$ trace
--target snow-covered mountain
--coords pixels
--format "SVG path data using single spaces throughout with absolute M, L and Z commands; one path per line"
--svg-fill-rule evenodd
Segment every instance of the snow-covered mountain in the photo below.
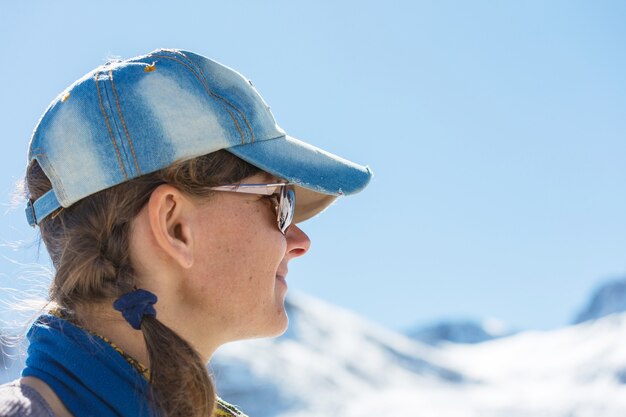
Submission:
M 463 373 L 467 378 L 481 380 L 479 384 L 465 387 L 454 395 L 454 390 L 446 390 L 448 399 L 453 398 L 456 405 L 430 402 L 431 409 L 443 411 L 440 415 L 459 416 L 578 416 L 626 416 L 626 313 L 607 317 L 594 322 L 588 322 L 551 331 L 531 331 L 477 345 L 448 345 L 442 351 L 448 365 Z
M 513 334 L 511 333 L 502 322 L 494 319 L 487 319 L 480 322 L 467 320 L 450 320 L 424 326 L 408 332 L 408 336 L 415 340 L 431 345 L 436 346 L 446 343 L 466 343 L 468 344 L 479 343 Z
M 622 279 L 610 281 L 600 286 L 596 289 L 587 305 L 577 316 L 574 321 L 575 324 L 589 320 L 593 320 L 604 317 L 610 314 L 617 313 L 626 312 L 626 278 Z
M 525 416 L 560 417 L 617 417 L 626 415 L 626 313 L 552 331 L 523 333 L 477 344 L 445 344 L 439 347 L 430 346 L 380 328 L 350 313 L 299 294 L 289 298 L 291 325 L 289 333 L 279 339 L 242 342 L 226 346 L 219 351 L 213 363 L 218 390 L 225 399 L 239 405 L 252 416 L 310 417 L 315 416 L 367 417 L 372 416 L 518 417 Z

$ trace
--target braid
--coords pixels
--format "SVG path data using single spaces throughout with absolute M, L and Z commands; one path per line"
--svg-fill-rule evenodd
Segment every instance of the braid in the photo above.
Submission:
M 96 206 L 108 197 L 106 194 L 112 194 L 111 190 L 106 190 L 92 199 L 78 202 L 71 216 L 64 216 L 60 221 L 66 218 L 64 226 L 72 229 L 76 232 L 63 236 L 65 247 L 55 265 L 57 269 L 55 279 L 51 287 L 50 298 L 66 309 L 73 309 L 76 304 L 91 302 L 102 302 L 128 292 L 135 284 L 134 273 L 128 252 L 128 238 L 129 222 L 124 222 L 108 227 L 97 227 L 98 220 L 106 218 L 97 211 L 90 211 L 88 206 Z M 45 222 L 42 226 L 42 235 L 47 232 L 50 225 Z M 90 214 L 83 219 L 80 215 L 85 212 Z M 88 227 L 77 227 L 81 223 Z

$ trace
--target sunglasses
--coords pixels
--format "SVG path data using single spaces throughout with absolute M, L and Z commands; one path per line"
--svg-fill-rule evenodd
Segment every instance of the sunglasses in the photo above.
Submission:
M 273 183 L 269 184 L 244 184 L 226 185 L 207 188 L 216 191 L 235 192 L 240 193 L 262 195 L 272 197 L 276 203 L 274 207 L 277 217 L 277 224 L 280 231 L 285 234 L 288 227 L 292 224 L 295 211 L 295 191 L 292 183 Z

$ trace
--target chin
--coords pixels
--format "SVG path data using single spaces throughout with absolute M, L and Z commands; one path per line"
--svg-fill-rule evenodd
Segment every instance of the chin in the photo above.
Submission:
M 254 338 L 271 338 L 278 337 L 285 333 L 288 327 L 289 321 L 286 311 L 283 308 L 273 319 L 270 323 L 269 321 L 266 326 L 262 329 L 257 334 Z
M 285 333 L 287 329 L 289 324 L 289 320 L 286 312 L 283 308 L 279 315 L 277 322 L 276 320 L 276 325 L 272 332 L 271 330 L 266 337 L 276 337 L 280 336 Z

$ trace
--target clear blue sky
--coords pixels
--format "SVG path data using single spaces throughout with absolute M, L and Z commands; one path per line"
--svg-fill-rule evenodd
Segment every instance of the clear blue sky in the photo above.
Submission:
M 252 79 L 288 133 L 373 168 L 376 177 L 362 194 L 344 199 L 322 215 L 304 224 L 314 243 L 308 256 L 291 263 L 289 286 L 352 309 L 380 323 L 398 329 L 442 317 L 497 317 L 517 328 L 550 329 L 567 323 L 599 281 L 626 275 L 626 1 L 329 1 L 149 1 L 33 1 L 4 3 L 0 17 L 1 79 L 0 112 L 4 149 L 0 156 L 0 190 L 8 208 L 14 184 L 24 172 L 28 139 L 37 120 L 50 101 L 70 83 L 111 56 L 131 57 L 161 47 L 187 48 L 232 66 Z M 31 249 L 15 252 L 7 246 L 0 248 L 0 287 L 24 288 L 33 268 L 14 265 L 39 261 L 32 244 Z M 26 225 L 21 205 L 0 220 L 0 241 L 34 243 L 36 233 Z

